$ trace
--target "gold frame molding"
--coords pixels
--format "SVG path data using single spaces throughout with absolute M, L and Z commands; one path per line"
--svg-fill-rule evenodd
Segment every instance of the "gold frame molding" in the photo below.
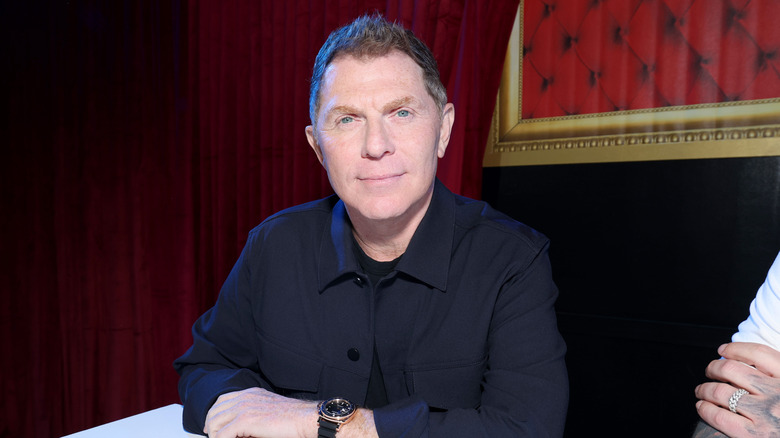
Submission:
M 711 158 L 780 156 L 780 98 L 627 111 L 527 120 L 521 119 L 522 89 L 522 19 L 523 1 L 521 0 L 510 39 L 496 105 L 483 162 L 484 167 L 580 163 L 640 161 Z

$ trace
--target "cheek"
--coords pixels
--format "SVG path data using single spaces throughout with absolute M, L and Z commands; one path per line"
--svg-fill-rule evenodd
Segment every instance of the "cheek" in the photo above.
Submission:
M 345 175 L 349 173 L 349 162 L 344 157 L 333 151 L 328 151 L 323 153 L 323 165 L 326 171 L 333 181 L 333 182 L 337 182 Z

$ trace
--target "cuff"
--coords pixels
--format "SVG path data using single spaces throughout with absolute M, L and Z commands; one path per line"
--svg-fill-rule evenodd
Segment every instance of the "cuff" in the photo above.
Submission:
M 180 381 L 180 393 L 183 403 L 183 411 L 182 422 L 184 429 L 189 432 L 202 435 L 206 416 L 214 403 L 219 396 L 226 393 L 247 389 L 253 387 L 265 387 L 255 374 L 248 370 L 224 370 L 208 372 L 202 369 L 192 375 L 187 377 L 195 378 L 191 385 L 186 385 L 187 379 Z
M 378 436 L 381 438 L 422 438 L 428 436 L 428 428 L 429 408 L 426 402 L 418 396 L 414 396 L 391 404 L 373 411 L 374 420 Z

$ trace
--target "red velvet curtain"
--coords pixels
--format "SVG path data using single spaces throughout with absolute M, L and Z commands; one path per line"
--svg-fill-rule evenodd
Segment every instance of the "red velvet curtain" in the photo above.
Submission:
M 189 330 L 194 319 L 213 303 L 221 283 L 238 254 L 249 229 L 278 209 L 330 194 L 328 181 L 306 142 L 303 129 L 308 123 L 308 81 L 314 56 L 329 32 L 359 15 L 377 10 L 413 29 L 433 50 L 457 113 L 453 137 L 438 174 L 452 190 L 473 197 L 480 197 L 481 163 L 509 33 L 519 0 L 495 1 L 317 1 L 101 2 L 84 0 L 47 5 L 4 4 L 0 13 L 8 47 L 4 73 L 6 113 L 4 159 L 0 161 L 0 242 L 5 303 L 0 309 L 2 360 L 0 437 L 46 437 L 59 436 L 178 401 L 172 362 L 191 342 Z

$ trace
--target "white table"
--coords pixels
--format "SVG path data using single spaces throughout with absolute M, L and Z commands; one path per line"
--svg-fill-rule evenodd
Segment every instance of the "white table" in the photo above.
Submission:
M 182 404 L 173 404 L 156 409 L 72 434 L 61 438 L 143 438 L 147 437 L 164 438 L 203 438 L 203 435 L 190 434 L 182 429 Z

